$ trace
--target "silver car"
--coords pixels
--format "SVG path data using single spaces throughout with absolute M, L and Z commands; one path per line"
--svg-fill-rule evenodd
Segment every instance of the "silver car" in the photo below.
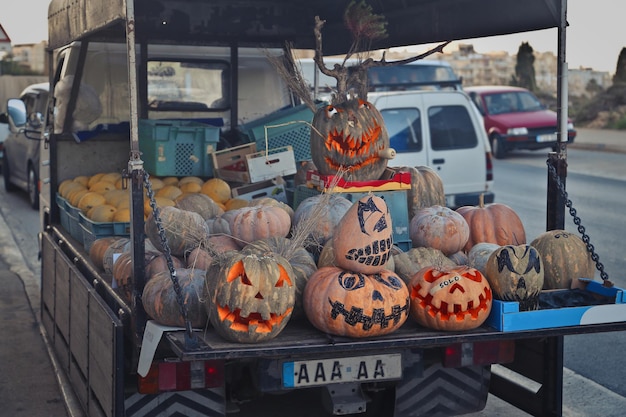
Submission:
M 39 153 L 41 137 L 46 109 L 49 89 L 49 83 L 32 84 L 24 89 L 19 98 L 8 99 L 7 112 L 0 121 L 8 123 L 9 133 L 4 142 L 4 148 L 2 158 L 2 172 L 4 180 L 4 185 L 7 192 L 23 190 L 28 193 L 30 205 L 35 209 L 39 209 Z

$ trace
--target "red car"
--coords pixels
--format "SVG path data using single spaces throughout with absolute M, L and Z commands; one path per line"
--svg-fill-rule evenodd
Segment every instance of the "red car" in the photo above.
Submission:
M 477 86 L 464 88 L 469 95 L 483 117 L 486 131 L 489 139 L 494 157 L 499 158 L 504 158 L 508 152 L 517 149 L 535 150 L 545 148 L 555 148 L 557 137 L 557 116 L 556 112 L 546 109 L 534 94 L 527 89 L 509 86 Z M 577 135 L 572 122 L 568 119 L 568 143 L 572 143 Z

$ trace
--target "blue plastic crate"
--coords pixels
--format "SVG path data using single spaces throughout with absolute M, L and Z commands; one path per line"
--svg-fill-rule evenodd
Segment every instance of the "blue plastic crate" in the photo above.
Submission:
M 130 222 L 95 222 L 89 219 L 82 213 L 79 213 L 79 223 L 81 228 L 83 245 L 84 245 L 86 251 L 89 251 L 94 241 L 103 237 L 114 236 L 126 237 L 130 236 Z
M 252 142 L 256 142 L 257 149 L 262 150 L 266 149 L 266 141 L 268 149 L 277 148 L 287 146 L 292 146 L 294 151 L 294 156 L 296 161 L 303 161 L 311 159 L 310 148 L 310 123 L 312 122 L 314 114 L 308 106 L 304 105 L 300 105 L 275 112 L 264 117 L 239 126 L 240 128 L 249 137 Z
M 211 154 L 216 151 L 219 140 L 220 128 L 206 124 L 192 121 L 178 120 L 153 120 L 141 119 L 138 126 L 139 132 L 139 147 L 141 151 L 145 169 L 151 174 L 157 176 L 190 176 L 213 177 L 213 164 Z
M 79 217 L 82 211 L 68 202 L 66 204 L 66 211 L 68 215 L 69 225 L 67 229 L 72 237 L 80 242 L 84 241 L 83 240 L 83 235 L 81 227 L 79 221 Z
M 61 225 L 65 230 L 70 231 L 70 220 L 68 212 L 66 208 L 68 204 L 67 200 L 62 197 L 57 193 L 56 198 L 56 202 L 59 209 L 59 214 Z

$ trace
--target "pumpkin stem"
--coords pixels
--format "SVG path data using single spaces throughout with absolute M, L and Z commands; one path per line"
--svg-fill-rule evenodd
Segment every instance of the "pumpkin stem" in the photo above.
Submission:
M 479 196 L 479 206 L 480 208 L 484 208 L 484 193 L 481 193 Z

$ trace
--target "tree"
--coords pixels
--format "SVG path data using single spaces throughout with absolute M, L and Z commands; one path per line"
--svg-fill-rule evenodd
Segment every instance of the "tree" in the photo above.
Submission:
M 618 58 L 616 70 L 615 74 L 613 78 L 613 84 L 626 84 L 626 47 L 621 50 Z
M 533 92 L 537 90 L 534 66 L 535 57 L 533 48 L 527 42 L 523 42 L 518 49 L 517 58 L 515 69 L 515 74 L 512 79 L 513 84 L 525 88 Z

